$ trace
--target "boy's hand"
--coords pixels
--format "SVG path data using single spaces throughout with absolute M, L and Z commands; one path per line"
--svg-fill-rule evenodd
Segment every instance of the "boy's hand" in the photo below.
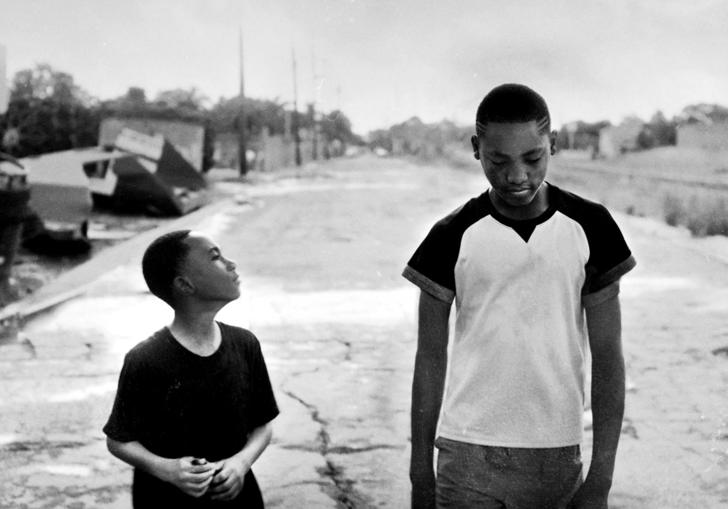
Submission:
M 587 481 L 578 489 L 568 506 L 569 509 L 608 509 L 608 498 L 609 488 L 605 489 L 602 487 L 596 487 L 592 486 Z
M 213 500 L 226 501 L 233 500 L 241 491 L 244 485 L 245 476 L 250 469 L 251 465 L 244 460 L 238 457 L 232 457 L 217 463 L 216 464 L 215 474 L 210 487 L 209 492 Z
M 412 509 L 433 509 L 436 507 L 435 486 L 436 482 L 435 481 L 434 474 L 424 474 L 421 476 L 413 477 L 411 490 L 411 505 Z
M 436 507 L 435 486 L 434 480 L 431 482 L 426 482 L 420 481 L 412 483 L 411 504 L 412 509 L 433 509 Z
M 172 484 L 185 493 L 193 497 L 198 498 L 204 495 L 207 491 L 209 486 L 212 481 L 215 468 L 215 463 L 208 463 L 207 461 L 191 457 L 185 457 L 181 458 L 168 460 L 165 466 L 163 480 Z

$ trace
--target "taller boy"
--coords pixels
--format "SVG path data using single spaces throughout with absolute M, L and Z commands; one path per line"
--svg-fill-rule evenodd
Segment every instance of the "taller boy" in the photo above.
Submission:
M 508 508 L 606 508 L 624 408 L 624 365 L 621 347 L 619 278 L 636 265 L 620 231 L 605 208 L 544 182 L 548 166 L 556 145 L 547 105 L 541 96 L 524 85 L 506 84 L 493 89 L 479 105 L 472 144 L 475 158 L 479 160 L 491 188 L 436 223 L 406 266 L 403 275 L 420 288 L 418 343 L 412 394 L 412 451 L 411 472 L 413 507 Z M 593 456 L 588 474 L 583 481 L 579 445 L 582 439 L 585 363 L 588 346 L 592 356 Z M 448 366 L 448 323 L 452 301 L 456 303 L 455 333 Z M 433 467 L 433 446 L 439 449 L 436 479 Z M 449 379 L 443 402 L 446 370 Z

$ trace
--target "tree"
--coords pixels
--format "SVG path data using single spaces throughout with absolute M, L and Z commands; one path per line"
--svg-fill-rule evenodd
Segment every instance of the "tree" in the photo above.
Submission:
M 351 123 L 344 113 L 339 110 L 335 110 L 323 115 L 320 122 L 321 128 L 321 132 L 325 139 L 330 142 L 334 140 L 338 140 L 344 144 L 355 143 L 359 143 L 362 141 L 352 132 Z
M 647 128 L 652 136 L 655 146 L 675 145 L 677 136 L 676 129 L 676 122 L 667 120 L 667 119 L 662 112 L 658 110 L 652 117 L 650 121 L 647 125 Z
M 201 113 L 206 109 L 205 107 L 209 102 L 209 98 L 194 87 L 187 89 L 178 88 L 160 92 L 154 100 L 154 105 L 161 109 L 165 109 L 178 110 L 185 113 Z
M 12 83 L 8 110 L 0 123 L 0 129 L 6 150 L 18 157 L 96 144 L 99 118 L 94 107 L 97 101 L 75 84 L 73 77 L 67 73 L 55 70 L 49 64 L 39 64 L 35 68 L 22 70 L 15 74 Z

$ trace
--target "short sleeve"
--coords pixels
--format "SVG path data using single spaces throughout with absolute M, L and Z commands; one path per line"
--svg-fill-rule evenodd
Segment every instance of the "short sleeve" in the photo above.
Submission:
M 472 199 L 439 221 L 434 225 L 408 262 L 402 274 L 408 280 L 423 290 L 439 300 L 450 303 L 454 300 L 456 293 L 455 268 L 458 258 L 463 235 L 468 228 L 488 213 L 488 203 L 487 192 L 480 196 Z
M 586 230 L 590 251 L 589 258 L 586 265 L 586 275 L 582 293 L 583 297 L 587 299 L 589 295 L 595 294 L 619 281 L 621 277 L 635 267 L 636 262 L 618 226 L 606 208 L 599 205 L 591 215 L 590 222 Z
M 433 227 L 408 262 L 402 274 L 408 280 L 437 299 L 450 303 L 455 299 L 455 282 L 454 269 L 457 258 L 459 243 L 454 247 L 452 239 L 448 239 L 447 229 L 445 225 L 440 222 Z
M 280 413 L 276 402 L 266 365 L 262 353 L 258 340 L 256 339 L 253 344 L 251 360 L 252 378 L 254 387 L 254 391 L 252 403 L 253 409 L 252 428 L 259 427 L 271 421 Z
M 138 360 L 134 358 L 130 352 L 126 355 L 120 375 L 115 399 L 109 419 L 102 431 L 111 439 L 122 442 L 138 441 L 141 437 L 144 394 L 143 387 L 142 370 Z

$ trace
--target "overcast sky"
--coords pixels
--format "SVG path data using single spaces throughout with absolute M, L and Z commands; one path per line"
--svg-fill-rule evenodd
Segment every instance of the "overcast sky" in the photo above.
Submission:
M 247 96 L 292 101 L 292 47 L 298 62 L 299 104 L 316 100 L 324 111 L 341 107 L 361 134 L 417 115 L 429 122 L 447 118 L 462 124 L 471 123 L 479 100 L 492 86 L 513 81 L 529 84 L 547 97 L 556 125 L 578 119 L 592 121 L 607 119 L 615 122 L 632 113 L 647 119 L 659 108 L 670 117 L 688 104 L 702 102 L 728 103 L 728 2 L 721 0 L 465 0 L 459 1 L 401 0 L 0 0 L 0 43 L 6 47 L 8 80 L 17 71 L 45 62 L 74 76 L 76 83 L 92 95 L 104 99 L 120 96 L 131 86 L 142 86 L 151 100 L 161 89 L 197 87 L 213 101 L 238 93 L 238 32 L 243 28 L 246 90 Z

